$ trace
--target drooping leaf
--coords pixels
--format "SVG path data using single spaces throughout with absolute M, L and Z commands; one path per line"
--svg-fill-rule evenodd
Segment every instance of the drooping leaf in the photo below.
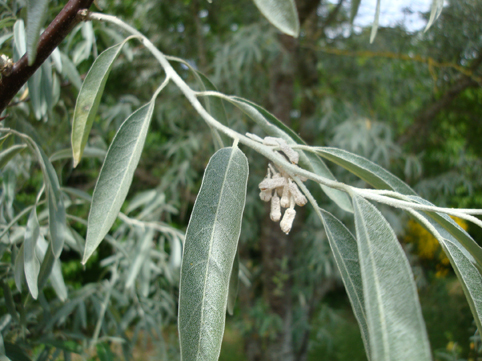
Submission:
M 145 233 L 141 241 L 139 242 L 137 250 L 134 261 L 129 269 L 128 274 L 125 285 L 126 289 L 133 287 L 135 281 L 140 271 L 142 266 L 146 261 L 147 257 L 149 257 L 150 252 L 154 233 L 152 229 L 151 229 Z
M 238 291 L 239 277 L 239 253 L 237 249 L 233 264 L 229 284 L 228 298 L 227 309 L 229 315 L 233 315 L 236 300 Z
M 36 247 L 40 232 L 40 226 L 37 218 L 36 207 L 34 207 L 31 212 L 27 223 L 24 241 L 24 262 L 25 278 L 30 292 L 33 298 L 37 300 L 38 292 L 37 284 L 40 265 L 36 252 Z
M 52 243 L 48 243 L 48 247 L 43 256 L 43 259 L 40 268 L 38 279 L 38 289 L 41 289 L 40 290 L 44 288 L 52 272 L 56 259 L 54 256 L 52 249 Z
M 52 244 L 53 254 L 57 259 L 62 251 L 65 240 L 66 219 L 65 208 L 63 201 L 58 178 L 54 168 L 48 157 L 39 145 L 30 139 L 31 144 L 36 151 L 37 155 L 43 174 L 47 190 L 49 209 L 49 227 Z
M 60 259 L 55 259 L 52 252 L 51 245 L 48 244 L 41 235 L 37 244 L 37 254 L 39 255 L 39 259 L 42 265 L 40 268 L 40 271 L 38 279 L 38 286 L 41 290 L 45 285 L 47 276 L 50 280 L 51 284 L 54 289 L 56 293 L 58 298 L 63 302 L 68 298 L 68 292 L 62 274 L 61 268 Z
M 37 52 L 37 45 L 40 33 L 40 30 L 45 20 L 45 18 L 48 8 L 48 4 L 49 0 L 27 0 L 27 44 L 28 62 L 31 66 L 35 60 Z
M 193 209 L 187 230 L 181 270 L 179 309 L 179 329 L 181 353 L 181 359 L 185 361 L 213 361 L 218 359 L 224 332 L 225 318 L 229 287 L 229 281 L 241 228 L 241 221 L 245 203 L 248 172 L 248 162 L 243 153 L 237 147 L 221 149 L 213 155 L 205 171 L 202 184 Z
M 358 12 L 359 7 L 361 2 L 361 0 L 351 0 L 350 15 L 350 23 L 353 24 L 354 19 L 356 16 Z
M 341 149 L 326 147 L 316 147 L 316 153 L 323 157 L 341 166 L 376 188 L 379 189 L 393 190 L 406 195 L 417 195 L 408 185 L 392 174 L 383 168 L 365 158 Z
M 107 152 L 103 149 L 87 147 L 85 149 L 84 147 L 83 157 L 89 158 L 91 157 L 98 158 L 102 160 L 103 160 Z M 70 148 L 66 148 L 58 151 L 51 155 L 49 159 L 52 162 L 59 160 L 65 159 L 72 158 L 72 151 Z
M 109 48 L 99 55 L 90 69 L 81 87 L 75 106 L 73 119 L 71 140 L 74 163 L 75 168 L 80 160 L 87 142 L 90 131 L 97 112 L 107 79 L 112 68 L 114 61 L 128 38 L 125 41 Z
M 79 73 L 76 67 L 73 63 L 68 56 L 61 52 L 60 52 L 62 63 L 62 72 L 65 77 L 68 78 L 71 83 L 78 89 L 80 89 L 82 85 L 82 81 Z
M 353 200 L 360 266 L 362 278 L 372 361 L 384 361 L 388 360 L 399 361 L 411 360 L 428 361 L 432 359 L 424 322 L 422 315 L 415 284 L 409 263 L 391 227 L 379 211 L 368 201 L 355 195 Z
M 94 191 L 88 222 L 86 242 L 82 263 L 85 264 L 110 229 L 115 220 L 126 197 L 142 152 L 151 118 L 153 113 L 155 101 L 154 99 L 129 116 L 120 127 L 109 148 L 96 185 Z
M 19 19 L 15 22 L 13 30 L 14 46 L 15 44 L 14 51 L 14 61 L 16 61 L 25 54 L 26 50 L 26 43 L 25 28 L 24 23 L 22 19 Z
M 284 124 L 273 115 L 258 105 L 242 98 L 236 97 L 229 97 L 228 100 L 230 101 L 252 119 L 269 135 L 275 137 L 282 138 L 290 144 L 297 144 L 306 145 L 306 143 L 292 130 Z M 299 151 L 300 157 L 300 165 L 305 168 L 319 175 L 332 180 L 337 180 L 323 161 L 317 156 L 308 152 Z M 344 210 L 352 213 L 353 209 L 349 198 L 345 192 L 321 185 L 320 186 L 330 199 L 331 199 Z
M 357 242 L 355 238 L 342 222 L 325 210 L 320 209 L 323 223 L 335 260 L 339 270 L 353 309 L 359 324 L 363 341 L 368 358 L 370 357 L 370 347 L 366 313 L 364 300 L 362 278 L 360 268 L 359 256 Z
M 480 286 L 482 283 L 482 277 L 475 260 L 465 247 L 451 234 L 437 222 L 422 212 L 410 211 L 409 213 L 413 215 L 421 224 L 427 228 L 439 242 L 448 257 L 461 284 L 478 329 L 482 331 L 482 292 Z M 427 222 L 431 227 L 427 226 Z
M 1 169 L 16 155 L 26 148 L 26 144 L 17 144 L 19 145 L 14 145 L 11 147 L 0 152 L 0 169 Z
M 438 19 L 438 18 L 441 14 L 442 10 L 443 10 L 444 0 L 432 0 L 432 3 L 430 17 L 425 29 L 424 32 L 428 30 L 432 25 L 434 21 Z
M 27 82 L 29 91 L 29 94 L 34 113 L 36 119 L 39 120 L 46 114 L 47 110 L 47 106 L 46 99 L 43 94 L 42 83 L 42 70 L 40 67 Z
M 49 60 L 44 62 L 41 67 L 41 82 L 40 84 L 42 92 L 43 97 L 45 100 L 47 114 L 51 114 L 52 109 L 54 105 L 53 89 L 54 90 L 52 74 L 52 67 L 51 63 L 49 58 Z
M 260 11 L 277 29 L 288 35 L 295 37 L 299 37 L 299 29 L 300 27 L 298 15 L 294 0 L 253 0 Z
M 379 24 L 380 9 L 381 1 L 382 0 L 377 0 L 376 10 L 374 22 L 373 23 L 371 32 L 370 37 L 370 43 L 374 43 L 373 42 L 376 36 Z
M 22 284 L 25 278 L 24 263 L 24 244 L 22 244 L 15 259 L 14 270 L 14 278 L 17 289 L 20 293 L 22 290 Z
M 49 189 L 48 194 L 49 223 L 49 227 L 52 244 L 52 248 L 55 258 L 59 258 L 64 246 L 66 235 L 66 213 L 65 208 L 60 192 L 57 198 L 53 190 Z

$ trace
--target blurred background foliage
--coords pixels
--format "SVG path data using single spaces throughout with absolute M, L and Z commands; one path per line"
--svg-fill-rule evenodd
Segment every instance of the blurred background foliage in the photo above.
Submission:
M 370 29 L 350 25 L 350 1 L 297 0 L 302 28 L 299 40 L 281 35 L 262 18 L 252 1 L 158 0 L 98 0 L 100 10 L 120 17 L 148 36 L 164 53 L 185 59 L 191 66 L 207 75 L 221 92 L 242 96 L 266 107 L 301 135 L 310 144 L 340 147 L 373 160 L 409 183 L 422 196 L 441 206 L 482 208 L 481 84 L 482 74 L 482 2 L 475 0 L 448 1 L 440 18 L 427 32 L 406 30 L 404 23 L 380 29 L 373 44 L 369 43 Z M 62 298 L 58 291 L 46 288 L 37 301 L 28 300 L 28 289 L 14 282 L 13 271 L 27 222 L 25 209 L 34 203 L 43 181 L 39 164 L 27 150 L 21 153 L 2 170 L 0 227 L 7 230 L 0 241 L 0 329 L 7 353 L 22 359 L 49 360 L 178 359 L 176 320 L 181 242 L 207 161 L 214 150 L 209 130 L 172 84 L 159 97 L 146 145 L 125 206 L 110 235 L 84 268 L 79 264 L 91 194 L 105 152 L 121 122 L 147 100 L 163 79 L 162 69 L 137 42 L 131 41 L 117 60 L 111 74 L 88 143 L 91 153 L 74 169 L 68 155 L 52 161 L 57 171 L 67 208 L 70 235 L 60 259 L 68 297 Z M 266 161 L 247 149 L 251 169 L 240 246 L 240 289 L 234 316 L 228 318 L 221 360 L 366 360 L 360 334 L 322 228 L 307 206 L 301 213 L 290 236 L 286 240 L 272 231 L 275 225 L 266 219 L 267 209 L 259 200 L 257 185 L 265 175 Z M 30 135 L 50 157 L 69 147 L 70 125 L 80 83 L 98 53 L 122 40 L 124 34 L 102 23 L 85 23 L 76 27 L 60 48 L 61 68 L 53 56 L 47 63 L 43 82 L 50 81 L 50 89 L 43 96 L 30 85 L 20 92 L 2 124 Z M 434 355 L 437 360 L 476 360 L 480 353 L 471 314 L 460 287 L 439 245 L 424 229 L 394 210 L 381 209 L 396 231 L 413 265 Z M 0 52 L 14 58 L 20 39 L 14 28 L 27 17 L 24 0 L 0 0 Z M 227 123 L 239 131 L 264 135 L 246 118 L 226 103 Z M 322 206 L 349 223 L 349 218 L 312 187 Z M 194 88 L 201 89 L 185 65 L 175 63 L 175 68 Z M 332 170 L 340 180 L 359 186 L 366 185 L 337 168 Z M 47 235 L 45 204 L 39 204 L 38 211 L 42 235 Z M 52 0 L 47 21 L 51 21 L 65 2 Z M 480 242 L 482 233 L 469 227 L 468 231 Z M 18 141 L 11 137 L 3 144 L 4 149 Z M 8 307 L 8 297 L 17 305 L 13 313 Z

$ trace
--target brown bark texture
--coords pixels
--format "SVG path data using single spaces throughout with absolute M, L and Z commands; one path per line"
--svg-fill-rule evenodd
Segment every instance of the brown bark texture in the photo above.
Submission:
M 81 22 L 85 18 L 78 11 L 89 9 L 94 0 L 69 0 L 61 11 L 49 25 L 41 35 L 38 42 L 36 59 L 32 65 L 28 65 L 27 54 L 23 55 L 13 66 L 7 73 L 3 73 L 0 82 L 0 113 L 3 112 L 10 102 L 20 89 L 72 30 L 74 26 Z

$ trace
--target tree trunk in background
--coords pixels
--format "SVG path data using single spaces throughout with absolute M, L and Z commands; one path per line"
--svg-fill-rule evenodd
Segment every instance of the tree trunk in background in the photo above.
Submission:
M 245 348 L 249 361 L 294 361 L 301 357 L 306 358 L 308 342 L 301 353 L 294 347 L 292 338 L 293 326 L 292 281 L 292 263 L 293 252 L 292 235 L 296 232 L 295 228 L 290 235 L 285 235 L 281 230 L 279 224 L 272 222 L 269 216 L 269 209 L 267 205 L 261 235 L 260 244 L 262 271 L 262 285 L 263 299 L 271 314 L 281 319 L 281 327 L 275 330 L 270 330 L 276 334 L 270 338 L 265 338 L 261 335 L 256 335 L 246 340 Z M 280 35 L 279 40 L 282 50 L 278 57 L 273 63 L 270 73 L 270 103 L 269 110 L 279 119 L 287 125 L 291 127 L 291 112 L 294 99 L 294 86 L 298 63 L 297 62 L 299 40 L 286 35 Z M 321 0 L 302 0 L 297 2 L 301 25 L 314 12 Z M 299 214 L 298 218 L 303 215 Z

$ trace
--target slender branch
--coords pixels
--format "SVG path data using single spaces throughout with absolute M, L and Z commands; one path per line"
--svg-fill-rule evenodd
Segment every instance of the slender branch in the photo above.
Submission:
M 222 124 L 209 114 L 197 98 L 197 96 L 216 96 L 230 101 L 230 97 L 220 93 L 210 91 L 206 92 L 196 92 L 191 89 L 177 73 L 172 67 L 164 54 L 158 49 L 141 33 L 119 19 L 113 16 L 96 13 L 90 13 L 89 18 L 93 20 L 107 21 L 116 25 L 131 33 L 140 37 L 141 41 L 160 63 L 166 74 L 178 87 L 201 117 L 205 120 L 206 123 L 231 138 L 251 148 L 282 168 L 289 173 L 295 176 L 300 175 L 326 186 L 346 192 L 351 195 L 356 193 L 363 197 L 395 207 L 405 209 L 415 209 L 425 211 L 438 212 L 442 212 L 466 219 L 475 223 L 482 227 L 482 222 L 478 219 L 465 213 L 451 209 L 424 205 L 410 201 L 404 201 L 388 197 L 347 185 L 343 183 L 325 178 L 301 168 L 289 162 L 281 155 L 272 148 L 241 134 Z M 311 147 L 299 145 L 292 147 L 299 149 L 315 152 L 317 151 Z M 297 183 L 303 191 L 307 190 L 301 181 Z M 305 193 L 310 201 L 315 204 L 313 197 Z
M 89 8 L 94 0 L 69 0 L 61 11 L 41 35 L 38 43 L 36 61 L 29 67 L 26 53 L 23 57 L 14 64 L 11 70 L 0 79 L 0 113 L 3 112 L 10 102 L 20 89 L 35 72 L 45 61 L 55 49 L 65 38 L 71 31 L 73 27 L 82 21 L 85 17 L 80 12 Z

